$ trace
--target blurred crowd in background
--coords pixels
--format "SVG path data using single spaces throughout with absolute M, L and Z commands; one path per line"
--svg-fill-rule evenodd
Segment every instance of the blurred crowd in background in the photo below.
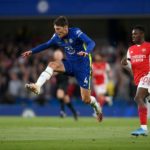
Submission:
M 55 89 L 57 81 L 54 75 L 44 86 L 41 95 L 37 96 L 30 93 L 24 88 L 25 83 L 35 82 L 40 74 L 44 69 L 49 61 L 53 59 L 53 55 L 54 49 L 49 49 L 40 53 L 33 55 L 28 59 L 21 58 L 21 53 L 26 50 L 28 50 L 37 45 L 43 42 L 43 40 L 40 36 L 36 36 L 32 34 L 32 30 L 23 27 L 18 29 L 15 34 L 9 34 L 4 36 L 0 38 L 0 104 L 15 104 L 17 103 L 22 104 L 30 102 L 35 103 L 42 105 L 46 103 L 52 99 L 56 97 L 56 93 Z M 96 46 L 93 51 L 92 56 L 98 52 L 102 54 L 106 61 L 110 64 L 112 72 L 112 79 L 108 83 L 108 95 L 113 96 L 113 100 L 123 99 L 131 103 L 133 102 L 133 98 L 135 93 L 135 88 L 132 77 L 127 71 L 122 68 L 120 63 L 121 59 L 126 52 L 129 45 L 124 44 L 128 41 L 119 41 L 115 46 L 109 41 L 101 39 L 102 40 L 96 40 Z M 69 78 L 68 92 L 71 98 L 80 99 L 80 92 L 76 80 L 72 77 Z

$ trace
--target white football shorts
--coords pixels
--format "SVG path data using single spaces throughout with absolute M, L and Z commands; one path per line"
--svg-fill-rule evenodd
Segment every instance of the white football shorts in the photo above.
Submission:
M 140 80 L 139 85 L 138 83 L 138 88 L 141 88 L 150 89 L 150 73 L 146 74 L 148 75 L 142 77 Z
M 94 85 L 94 90 L 96 94 L 97 95 L 102 94 L 106 94 L 107 90 L 107 85 L 106 84 L 103 84 L 99 85 Z

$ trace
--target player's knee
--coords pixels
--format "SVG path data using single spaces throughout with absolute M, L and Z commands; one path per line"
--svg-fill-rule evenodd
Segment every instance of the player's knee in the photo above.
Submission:
M 58 89 L 57 92 L 57 98 L 62 99 L 64 98 L 64 91 L 62 89 Z
M 82 98 L 83 102 L 87 104 L 90 104 L 90 100 L 91 101 L 89 96 L 83 95 Z
M 70 101 L 70 99 L 68 95 L 65 95 L 64 97 L 64 101 L 65 103 L 69 103 Z
M 58 63 L 54 62 L 49 62 L 48 66 L 54 69 L 54 70 L 58 68 L 59 67 Z
M 135 95 L 134 100 L 137 104 L 139 100 L 139 98 L 140 97 L 136 96 Z
M 137 96 L 135 96 L 134 100 L 137 104 L 141 105 L 145 102 L 144 101 L 143 97 Z

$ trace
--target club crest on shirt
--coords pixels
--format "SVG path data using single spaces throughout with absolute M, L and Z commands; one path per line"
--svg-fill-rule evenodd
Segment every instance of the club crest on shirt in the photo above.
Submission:
M 147 50 L 144 48 L 143 47 L 142 52 L 145 52 Z
M 69 39 L 69 43 L 73 43 L 73 40 L 71 39 Z

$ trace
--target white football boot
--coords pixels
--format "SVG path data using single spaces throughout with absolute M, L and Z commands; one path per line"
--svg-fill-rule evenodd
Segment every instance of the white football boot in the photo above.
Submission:
M 31 84 L 25 84 L 25 88 L 30 91 L 37 95 L 41 94 L 40 93 L 40 87 L 34 83 L 29 83 Z

